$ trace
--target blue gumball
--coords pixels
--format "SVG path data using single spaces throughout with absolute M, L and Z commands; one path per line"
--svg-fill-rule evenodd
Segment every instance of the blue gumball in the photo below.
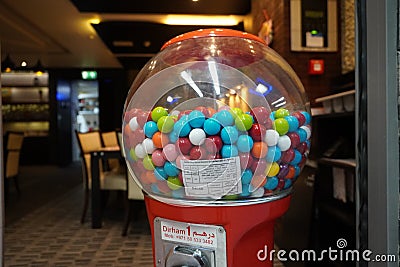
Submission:
M 219 132 L 221 128 L 221 124 L 214 118 L 210 118 L 206 120 L 205 121 L 203 127 L 204 131 L 209 135 L 215 135 Z
M 233 126 L 225 126 L 221 131 L 220 136 L 222 140 L 225 144 L 233 144 L 237 141 L 238 137 L 238 133 L 237 129 Z
M 187 115 L 183 115 L 174 125 L 174 131 L 180 136 L 178 137 L 183 137 L 188 136 L 191 130 L 191 127 L 189 123 L 189 116 Z
M 172 131 L 169 135 L 169 141 L 172 143 L 176 143 L 179 137 L 177 133 L 178 132 Z
M 285 189 L 289 188 L 292 184 L 292 180 L 290 179 L 285 179 L 284 188 Z
M 242 193 L 240 193 L 240 196 L 243 197 L 247 197 L 251 194 L 250 189 L 250 185 L 248 184 L 243 184 L 242 187 Z
M 229 111 L 225 110 L 221 110 L 213 115 L 213 116 L 223 127 L 230 126 L 234 124 L 234 119 L 232 115 Z
M 298 119 L 294 116 L 286 116 L 285 119 L 288 123 L 289 125 L 289 130 L 287 131 L 292 132 L 293 132 L 297 130 L 299 126 L 299 123 Z
M 168 176 L 165 171 L 163 167 L 156 167 L 154 170 L 154 174 L 157 179 L 158 180 L 162 180 L 160 181 L 167 179 Z
M 301 111 L 301 114 L 303 114 L 305 118 L 306 119 L 305 124 L 310 124 L 311 122 L 311 116 L 308 112 L 304 111 Z
M 152 137 L 158 130 L 157 123 L 153 121 L 149 121 L 145 123 L 143 129 L 145 136 L 149 138 L 153 138 Z
M 299 127 L 296 131 L 297 134 L 299 135 L 300 143 L 305 142 L 307 139 L 307 133 L 304 129 L 300 128 Z
M 300 163 L 302 159 L 302 154 L 296 149 L 294 149 L 294 151 L 295 155 L 293 159 L 290 163 L 290 165 L 296 165 Z
M 222 158 L 226 158 L 239 156 L 238 155 L 238 150 L 236 146 L 234 145 L 224 145 L 221 150 L 221 154 Z
M 189 118 L 189 123 L 191 127 L 196 128 L 202 128 L 205 121 L 205 116 L 201 111 L 197 110 L 194 110 L 190 112 L 188 116 Z
M 159 194 L 160 192 L 160 191 L 156 183 L 152 183 L 154 184 L 151 184 L 151 191 L 154 193 Z
M 279 182 L 278 178 L 274 176 L 275 177 L 269 177 L 267 180 L 266 184 L 264 186 L 265 189 L 269 190 L 273 190 L 277 188 Z
M 236 144 L 239 151 L 242 152 L 249 152 L 252 148 L 254 144 L 254 142 L 252 138 L 248 135 L 243 134 L 238 137 L 237 144 Z
M 179 199 L 184 198 L 185 194 L 184 189 L 182 188 L 176 190 L 172 190 L 171 194 L 173 198 L 177 198 Z
M 178 176 L 179 172 L 179 169 L 175 166 L 176 165 L 168 161 L 164 164 L 164 170 L 168 177 L 169 176 Z
M 253 172 L 249 169 L 245 169 L 242 174 L 241 176 L 241 180 L 242 184 L 250 184 L 251 181 L 253 176 Z

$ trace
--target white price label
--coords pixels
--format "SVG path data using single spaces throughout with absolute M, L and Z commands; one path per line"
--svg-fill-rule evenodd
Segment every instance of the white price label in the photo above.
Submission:
M 208 197 L 218 199 L 225 195 L 241 194 L 242 191 L 240 161 L 239 157 L 228 158 L 211 160 L 182 160 L 182 171 L 186 195 L 196 197 Z
M 161 229 L 161 238 L 164 240 L 197 246 L 213 248 L 217 247 L 218 240 L 217 233 L 219 226 L 198 224 L 184 223 L 173 221 L 161 221 L 160 225 Z

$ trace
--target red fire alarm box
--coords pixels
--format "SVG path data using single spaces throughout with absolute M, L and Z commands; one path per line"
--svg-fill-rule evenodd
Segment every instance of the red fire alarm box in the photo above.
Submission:
M 319 75 L 324 73 L 324 60 L 320 59 L 310 59 L 309 62 L 309 74 L 314 75 Z

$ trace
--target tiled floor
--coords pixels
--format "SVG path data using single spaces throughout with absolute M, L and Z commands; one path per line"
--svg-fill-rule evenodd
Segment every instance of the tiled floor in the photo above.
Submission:
M 56 167 L 28 166 L 22 168 L 20 180 L 22 194 L 18 197 L 15 191 L 11 190 L 6 210 L 6 224 L 4 236 L 4 266 L 10 267 L 35 266 L 65 267 L 74 266 L 131 266 L 152 267 L 152 248 L 150 231 L 145 212 L 144 205 L 139 204 L 137 217 L 130 228 L 127 236 L 123 237 L 121 235 L 124 214 L 123 205 L 118 204 L 119 195 L 112 195 L 103 218 L 103 227 L 99 229 L 91 229 L 90 219 L 88 215 L 86 224 L 80 224 L 79 219 L 81 214 L 82 200 L 82 189 L 80 183 L 80 170 L 76 166 L 66 169 L 60 169 Z M 281 263 L 275 262 L 274 267 L 283 267 Z

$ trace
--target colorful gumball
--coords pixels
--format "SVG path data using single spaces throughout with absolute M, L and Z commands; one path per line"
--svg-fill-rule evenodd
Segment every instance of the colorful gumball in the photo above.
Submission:
M 131 130 L 131 131 L 135 131 L 139 126 L 137 119 L 137 117 L 132 117 L 134 118 L 130 119 L 129 124 L 128 124 Z
M 173 129 L 175 123 L 173 118 L 170 116 L 162 116 L 157 122 L 157 126 L 159 131 L 163 133 L 170 133 Z
M 252 125 L 252 126 L 249 130 L 249 134 L 253 140 L 254 141 L 263 141 L 265 137 L 266 133 L 266 128 L 262 124 L 256 123 Z
M 194 129 L 193 128 L 189 134 L 189 139 L 192 144 L 196 146 L 202 145 L 204 142 L 206 138 L 206 134 L 203 129 L 197 128 Z
M 234 119 L 232 115 L 229 111 L 225 110 L 221 110 L 219 111 L 212 116 L 224 127 L 233 125 L 234 121 Z
M 288 150 L 291 146 L 291 142 L 290 138 L 286 135 L 282 136 L 280 136 L 278 142 L 278 146 L 282 152 Z
M 156 148 L 162 148 L 169 143 L 169 137 L 168 135 L 157 131 L 153 136 L 152 139 L 153 143 Z
M 152 161 L 152 159 L 151 155 L 146 155 L 143 159 L 143 165 L 146 170 L 148 170 L 153 171 L 155 167 Z
M 164 169 L 165 173 L 169 176 L 178 176 L 179 172 L 180 172 L 176 165 L 172 163 L 167 161 L 164 165 Z
M 146 122 L 143 128 L 144 133 L 146 137 L 151 138 L 158 130 L 157 123 L 153 121 L 149 121 L 147 122 Z
M 253 147 L 254 143 L 253 139 L 250 136 L 246 135 L 240 135 L 238 138 L 237 143 L 237 147 L 240 153 L 241 152 L 250 152 L 250 151 Z
M 188 137 L 182 137 L 180 138 L 179 138 L 176 144 L 178 149 L 178 152 L 183 153 L 181 154 L 187 155 L 189 154 L 191 147 L 192 149 L 192 144 Z
M 254 119 L 254 121 L 260 124 L 266 126 L 264 125 L 268 124 L 268 120 L 270 112 L 264 107 L 260 106 L 256 107 L 254 107 L 250 112 Z
M 160 167 L 164 166 L 164 165 L 166 161 L 163 154 L 162 150 L 158 149 L 152 153 L 152 157 L 151 158 L 154 165 Z
M 206 134 L 209 135 L 215 135 L 219 132 L 221 128 L 221 124 L 214 118 L 210 118 L 206 120 L 205 120 L 203 128 Z
M 288 110 L 283 108 L 279 108 L 279 109 L 275 111 L 274 116 L 276 119 L 281 118 L 283 118 L 290 115 L 290 114 Z
M 241 131 L 245 131 L 249 130 L 252 126 L 253 124 L 253 120 L 252 116 L 246 113 L 242 113 L 242 114 L 237 115 L 235 119 L 235 124 L 238 130 Z
M 277 118 L 274 122 L 274 128 L 281 136 L 285 134 L 289 131 L 289 124 L 286 119 L 282 118 Z
M 250 168 L 253 162 L 253 158 L 250 153 L 239 153 L 239 156 L 241 169 L 245 169 Z
M 188 116 L 189 116 L 189 123 L 192 128 L 199 128 L 203 127 L 203 125 L 205 121 L 205 116 L 201 111 L 197 110 L 193 110 Z
M 200 146 L 193 146 L 190 151 L 189 154 L 191 160 L 196 160 L 205 159 L 207 154 L 206 149 Z
M 172 190 L 176 190 L 182 187 L 183 184 L 182 183 L 178 177 L 176 176 L 169 176 L 167 179 L 167 183 L 168 187 Z
M 167 144 L 163 149 L 162 151 L 165 159 L 171 162 L 175 161 L 178 155 L 178 150 L 176 149 L 176 145 L 171 143 L 172 144 Z
M 234 145 L 224 145 L 221 150 L 221 154 L 222 158 L 228 158 L 238 156 L 238 150 L 236 146 Z
M 245 169 L 242 174 L 241 176 L 241 180 L 242 184 L 250 184 L 251 180 L 253 176 L 253 174 L 251 170 L 249 169 Z
M 262 142 L 254 142 L 253 147 L 251 150 L 251 154 L 256 158 L 265 158 L 267 154 L 268 150 L 268 145 L 266 143 Z
M 221 135 L 220 133 L 221 138 L 225 145 L 226 144 L 233 144 L 237 141 L 238 137 L 238 132 L 236 128 L 232 126 L 225 126 L 221 131 Z
M 147 154 L 151 154 L 155 151 L 156 147 L 155 147 L 153 142 L 152 139 L 148 138 L 146 138 L 143 142 L 142 144 L 144 149 Z
M 266 130 L 265 137 L 265 142 L 266 142 L 268 146 L 273 146 L 277 145 L 279 138 L 279 134 L 276 130 L 268 129 L 270 130 Z
M 157 107 L 153 109 L 151 113 L 151 117 L 153 121 L 158 122 L 158 121 L 161 117 L 169 115 L 168 114 L 168 113 L 166 109 L 162 107 Z

